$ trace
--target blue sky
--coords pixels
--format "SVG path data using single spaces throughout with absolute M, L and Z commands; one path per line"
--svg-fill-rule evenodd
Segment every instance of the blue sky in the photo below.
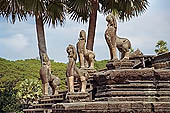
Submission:
M 170 6 L 170 0 L 149 0 L 150 6 L 146 12 L 140 16 L 134 18 L 129 21 L 125 22 L 118 22 L 118 34 L 120 37 L 124 37 L 128 38 L 131 42 L 132 46 L 135 50 L 138 48 L 146 55 L 150 55 L 155 54 L 154 49 L 155 49 L 155 45 L 158 40 L 163 40 L 167 42 L 170 51 L 170 9 L 169 4 Z M 35 25 L 34 18 L 30 18 L 25 22 L 16 22 L 14 25 L 4 19 L 0 17 L 0 57 L 5 58 L 11 60 L 26 59 L 35 58 L 39 56 L 37 42 Z M 76 45 L 79 35 L 79 30 L 84 29 L 87 33 L 88 27 L 88 23 L 84 24 L 77 23 L 67 19 L 63 27 L 58 26 L 55 29 L 51 27 L 46 26 L 45 28 L 47 45 L 47 50 L 50 58 L 58 62 L 67 62 L 67 55 L 65 49 L 70 44 Z M 109 59 L 109 51 L 104 37 L 104 33 L 106 28 L 106 23 L 104 15 L 98 13 L 98 17 L 96 33 L 94 49 L 96 56 L 96 60 Z

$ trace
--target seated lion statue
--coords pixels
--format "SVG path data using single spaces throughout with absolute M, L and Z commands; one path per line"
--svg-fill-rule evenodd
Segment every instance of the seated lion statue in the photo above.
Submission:
M 83 30 L 81 30 L 80 33 L 80 37 L 78 42 L 77 43 L 77 48 L 78 56 L 80 64 L 80 67 L 83 68 L 89 68 L 94 69 L 94 65 L 95 53 L 93 51 L 86 49 L 85 45 L 86 43 L 86 32 Z
M 116 19 L 115 18 L 113 14 L 109 14 L 106 18 L 107 23 L 108 22 L 106 31 L 105 32 L 105 38 L 110 50 L 110 52 L 111 60 L 116 61 L 114 60 L 118 60 L 116 52 L 116 48 L 118 48 L 118 49 L 121 53 L 121 60 L 128 60 L 129 58 L 129 49 L 131 48 L 131 44 L 129 40 L 126 38 L 121 38 L 116 35 L 117 27 Z
M 68 54 L 68 56 L 69 62 L 68 62 L 66 74 L 67 78 L 68 91 L 71 93 L 75 92 L 74 91 L 74 79 L 75 77 L 79 79 L 80 79 L 81 83 L 81 91 L 82 93 L 86 92 L 87 79 L 89 75 L 88 72 L 82 69 L 77 68 L 76 63 L 77 55 L 75 47 L 73 45 L 69 45 L 66 50 Z
M 48 95 L 48 85 L 49 87 L 49 84 L 52 89 L 52 95 L 54 95 L 58 94 L 58 91 L 60 83 L 60 79 L 54 75 L 51 74 L 51 63 L 46 53 L 43 53 L 42 56 L 42 67 L 40 69 L 40 76 L 42 83 L 43 88 L 41 89 L 43 89 L 43 93 L 44 95 Z

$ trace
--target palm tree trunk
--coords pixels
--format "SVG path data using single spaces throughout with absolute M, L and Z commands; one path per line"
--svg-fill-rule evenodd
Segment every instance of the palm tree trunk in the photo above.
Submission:
M 39 53 L 41 62 L 42 64 L 42 55 L 41 57 L 42 53 L 47 53 L 46 46 L 45 35 L 44 30 L 44 26 L 43 21 L 41 13 L 40 15 L 36 15 L 35 17 L 36 21 L 36 25 L 37 35 L 38 43 Z
M 88 31 L 88 35 L 86 48 L 93 51 L 94 40 L 95 34 L 96 25 L 97 17 L 98 2 L 98 0 L 92 0 L 93 10 L 93 11 L 90 15 L 89 26 Z

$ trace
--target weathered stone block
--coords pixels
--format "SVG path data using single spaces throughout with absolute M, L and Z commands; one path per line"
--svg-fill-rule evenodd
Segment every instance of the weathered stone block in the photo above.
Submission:
M 85 108 L 85 109 L 90 110 L 108 110 L 108 102 L 88 102 L 90 103 L 86 103 Z
M 67 98 L 69 102 L 86 102 L 90 101 L 90 97 L 89 93 L 73 92 L 75 93 L 67 93 L 66 98 Z
M 109 61 L 106 65 L 106 66 L 108 70 L 115 69 L 132 69 L 132 68 L 134 65 L 134 61 L 128 60 L 124 61 Z
M 133 102 L 132 104 L 131 102 L 131 106 L 132 110 L 134 108 L 139 108 L 144 109 L 144 107 L 143 102 Z
M 166 61 L 168 62 L 165 62 L 155 63 L 151 65 L 156 69 L 165 69 L 170 68 L 170 61 Z
M 163 81 L 161 80 L 168 81 L 170 80 L 170 70 L 168 69 L 163 69 L 165 70 L 162 69 L 158 69 L 153 71 L 156 73 L 154 73 L 157 78 L 157 79 Z
M 155 109 L 156 108 L 169 108 L 170 110 L 170 102 L 158 102 L 156 103 L 157 102 L 153 103 Z
M 118 104 L 113 102 L 108 102 L 108 108 L 109 110 L 116 109 L 118 108 Z
M 85 104 L 80 102 L 76 102 L 74 103 L 58 103 L 53 105 L 53 109 L 62 110 L 81 110 L 85 109 Z

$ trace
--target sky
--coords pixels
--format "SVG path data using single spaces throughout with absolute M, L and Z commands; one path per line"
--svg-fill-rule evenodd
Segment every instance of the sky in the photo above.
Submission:
M 118 20 L 118 30 L 117 35 L 121 37 L 127 37 L 131 42 L 132 46 L 135 50 L 138 48 L 146 55 L 154 55 L 155 45 L 159 40 L 163 40 L 167 42 L 167 46 L 170 51 L 170 9 L 169 4 L 170 6 L 170 0 L 147 0 L 151 3 L 147 11 L 140 16 L 132 18 L 130 21 L 120 22 Z M 39 57 L 38 47 L 36 34 L 35 23 L 34 18 L 28 18 L 28 21 L 21 22 L 17 22 L 14 24 L 12 24 L 1 17 L 0 18 L 0 57 L 10 60 L 16 60 L 36 58 Z M 45 30 L 47 49 L 48 54 L 50 58 L 57 62 L 67 62 L 68 60 L 66 51 L 66 47 L 70 44 L 74 45 L 78 42 L 79 34 L 80 30 L 85 30 L 87 34 L 88 28 L 88 23 L 83 24 L 81 23 L 77 23 L 68 19 L 67 19 L 64 26 L 57 26 L 56 28 L 45 26 Z M 94 47 L 94 51 L 96 55 L 96 60 L 110 59 L 108 47 L 105 40 L 104 33 L 106 29 L 107 24 L 105 20 L 106 16 L 98 13 L 96 32 Z

